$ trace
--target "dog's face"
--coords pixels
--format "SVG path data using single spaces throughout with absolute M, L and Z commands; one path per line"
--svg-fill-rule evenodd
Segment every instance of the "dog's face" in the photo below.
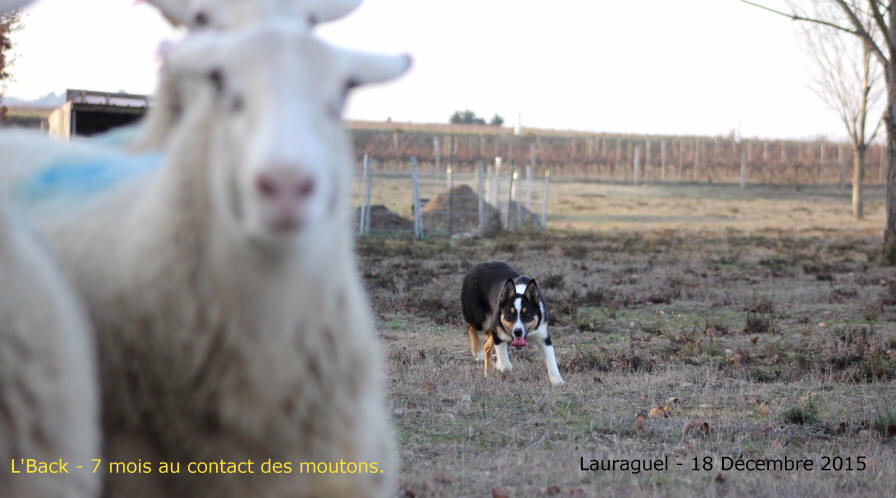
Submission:
M 542 316 L 538 289 L 535 281 L 531 280 L 524 287 L 515 285 L 512 279 L 508 279 L 502 291 L 499 301 L 499 318 L 502 328 L 512 336 L 512 346 L 519 349 L 527 345 L 526 338 L 529 332 L 538 328 L 542 320 Z

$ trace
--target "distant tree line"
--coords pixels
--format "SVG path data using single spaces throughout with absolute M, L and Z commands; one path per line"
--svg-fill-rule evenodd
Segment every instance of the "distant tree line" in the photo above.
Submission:
M 12 56 L 11 51 L 13 44 L 10 35 L 18 29 L 19 17 L 18 12 L 14 11 L 12 13 L 0 15 L 0 101 L 2 101 L 3 94 L 2 90 L 2 86 L 4 82 L 10 79 L 11 75 L 9 71 L 9 67 L 12 62 Z
M 503 125 L 504 119 L 496 113 L 489 122 L 486 122 L 484 118 L 478 117 L 472 110 L 465 110 L 463 111 L 457 111 L 451 116 L 450 121 L 451 124 L 466 124 L 487 125 L 499 127 Z

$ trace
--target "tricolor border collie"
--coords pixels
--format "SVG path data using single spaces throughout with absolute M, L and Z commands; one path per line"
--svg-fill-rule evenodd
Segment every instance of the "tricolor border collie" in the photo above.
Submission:
M 491 349 L 495 348 L 497 357 L 496 368 L 502 372 L 511 372 L 512 366 L 508 357 L 507 347 L 508 343 L 518 349 L 527 346 L 527 340 L 533 340 L 543 353 L 551 383 L 556 386 L 564 382 L 558 370 L 553 347 L 547 328 L 547 317 L 543 299 L 534 279 L 520 274 L 504 262 L 488 262 L 476 265 L 466 275 L 463 282 L 461 296 L 463 316 L 467 323 L 472 353 L 476 358 L 484 361 L 484 369 L 487 376 Z M 480 343 L 479 334 L 486 334 L 484 347 Z

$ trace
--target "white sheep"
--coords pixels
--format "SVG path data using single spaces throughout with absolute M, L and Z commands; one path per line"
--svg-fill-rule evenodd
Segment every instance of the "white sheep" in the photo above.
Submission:
M 0 207 L 0 460 L 5 468 L 0 474 L 0 496 L 37 498 L 68 497 L 77 498 L 99 496 L 99 476 L 92 473 L 92 459 L 98 457 L 100 448 L 99 398 L 93 343 L 82 308 L 64 282 L 56 265 L 22 225 L 13 223 Z M 64 468 L 71 474 L 28 474 L 28 459 L 32 459 L 32 466 L 50 462 L 68 462 Z
M 146 1 L 155 6 L 169 19 L 176 24 L 184 25 L 194 32 L 209 30 L 238 30 L 267 19 L 276 18 L 292 22 L 296 29 L 310 30 L 318 23 L 332 21 L 343 17 L 358 7 L 362 0 L 150 0 Z M 178 112 L 165 112 L 153 113 L 151 121 L 133 125 L 133 130 L 124 135 L 135 138 L 124 143 L 136 150 L 150 150 L 162 148 L 174 124 L 171 120 Z M 169 93 L 173 82 L 162 82 L 157 87 L 153 104 L 167 110 L 174 99 Z
M 140 181 L 126 182 L 69 209 L 43 226 L 84 297 L 98 334 L 107 458 L 157 461 L 254 460 L 256 473 L 248 476 L 108 476 L 106 494 L 113 496 L 385 496 L 392 492 L 397 472 L 391 428 L 384 405 L 383 366 L 370 313 L 356 267 L 348 209 L 352 164 L 349 142 L 340 120 L 346 92 L 357 85 L 395 78 L 409 67 L 407 56 L 378 56 L 331 48 L 289 23 L 271 21 L 234 33 L 206 33 L 187 38 L 171 54 L 161 82 L 170 86 L 171 106 L 150 111 L 179 113 L 164 152 L 163 165 Z M 31 165 L 36 171 L 81 145 L 0 133 L 0 154 Z M 299 474 L 298 462 L 341 462 L 376 462 L 378 473 L 342 475 Z M 292 462 L 291 476 L 260 475 L 257 465 L 269 459 Z
M 320 22 L 330 21 L 343 17 L 358 7 L 362 0 L 146 0 L 156 6 L 172 23 L 183 25 L 191 29 L 207 29 L 230 30 L 249 26 L 261 20 L 274 16 L 289 18 L 309 27 Z

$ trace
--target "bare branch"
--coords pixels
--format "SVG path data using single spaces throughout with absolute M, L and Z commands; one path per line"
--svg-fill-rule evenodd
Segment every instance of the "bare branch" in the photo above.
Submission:
M 860 37 L 870 47 L 872 52 L 885 67 L 887 64 L 887 57 L 875 42 L 873 38 L 865 29 L 849 6 L 845 4 L 843 0 L 835 0 L 838 5 L 844 10 L 853 25 L 853 29 L 820 19 L 803 16 L 793 12 L 789 14 L 763 5 L 746 0 L 740 0 L 744 3 L 788 18 L 795 21 L 803 21 L 818 24 L 825 26 Z
M 865 28 L 855 13 L 851 8 L 844 0 L 835 0 L 836 4 L 840 6 L 842 11 L 846 14 L 855 29 L 855 33 L 863 39 L 866 44 L 879 60 L 885 68 L 888 64 L 888 58 L 883 52 Z M 889 41 L 889 34 L 885 28 L 882 34 L 888 43 L 888 50 L 893 46 Z
M 863 36 L 861 32 L 828 21 L 806 17 L 799 15 L 794 12 L 788 13 L 781 11 L 756 3 L 746 0 L 740 0 L 744 3 L 788 18 L 794 21 L 805 21 L 823 25 L 858 36 Z
M 878 7 L 881 2 L 874 0 L 869 0 L 869 5 L 871 9 L 871 14 L 878 28 L 882 34 L 888 46 L 891 56 L 895 51 L 896 44 L 890 35 L 886 25 L 886 23 Z
M 817 66 L 813 79 L 815 83 L 809 87 L 828 107 L 837 112 L 848 136 L 854 147 L 866 146 L 877 134 L 868 139 L 869 119 L 878 107 L 882 94 L 882 66 L 873 63 L 875 56 L 863 39 L 813 23 L 802 23 L 805 50 L 815 59 Z M 803 12 L 791 3 L 795 13 L 801 17 L 811 17 L 835 21 L 844 18 L 839 5 L 829 2 L 825 4 L 816 4 L 813 12 Z M 855 12 L 866 32 L 876 34 L 872 13 L 857 8 Z M 853 5 L 860 1 L 865 0 L 850 0 Z

